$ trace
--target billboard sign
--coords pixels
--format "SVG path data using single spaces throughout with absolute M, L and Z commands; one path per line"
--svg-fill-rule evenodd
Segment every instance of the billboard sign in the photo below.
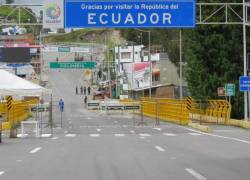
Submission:
M 138 89 L 149 88 L 150 84 L 150 63 L 148 62 L 142 62 L 140 63 L 124 63 L 123 66 L 124 73 L 123 76 L 128 80 L 128 84 L 129 84 L 128 90 L 134 90 Z
M 54 29 L 64 28 L 64 0 L 44 0 L 43 9 L 43 28 L 56 28 Z M 70 15 L 73 17 L 75 16 Z
M 64 20 L 64 24 L 65 28 L 116 28 L 118 27 L 123 28 L 148 27 L 173 28 L 194 28 L 196 23 L 196 0 L 149 0 L 145 1 L 141 0 L 122 0 L 118 1 L 104 0 L 93 0 L 89 1 L 83 0 L 65 0 L 64 8 L 65 8 Z
M 31 57 L 30 48 L 22 47 L 3 47 L 1 48 L 0 49 L 0 62 L 13 63 L 29 63 L 31 61 Z

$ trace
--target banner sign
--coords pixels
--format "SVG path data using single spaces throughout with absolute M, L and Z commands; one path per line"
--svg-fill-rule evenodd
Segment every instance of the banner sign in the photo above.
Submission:
M 46 46 L 41 50 L 44 52 L 64 52 L 79 53 L 88 53 L 90 52 L 90 48 L 86 47 L 70 47 L 64 46 L 60 47 L 56 46 Z
M 64 24 L 65 28 L 118 28 L 136 28 L 148 27 L 173 28 L 194 28 L 196 23 L 196 0 L 127 0 L 114 1 L 108 0 L 65 0 L 64 8 L 65 8 L 64 20 Z M 58 17 L 53 15 L 52 18 Z M 54 14 L 59 14 L 57 13 L 51 13 Z

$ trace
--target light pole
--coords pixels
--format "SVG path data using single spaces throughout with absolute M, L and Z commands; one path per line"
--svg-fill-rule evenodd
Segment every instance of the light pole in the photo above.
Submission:
M 183 68 L 182 63 L 182 31 L 180 28 L 179 36 L 180 34 L 179 41 L 180 55 L 180 66 L 179 64 L 180 68 L 180 83 L 179 81 L 180 85 L 179 84 L 180 88 L 180 92 L 179 90 L 180 95 L 179 95 L 181 100 L 182 98 L 183 100 L 183 72 L 182 68 L 183 70 L 182 66 Z

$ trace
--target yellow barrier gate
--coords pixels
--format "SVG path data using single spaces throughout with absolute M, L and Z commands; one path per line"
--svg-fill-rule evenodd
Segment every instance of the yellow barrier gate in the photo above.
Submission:
M 186 105 L 186 100 L 165 99 L 150 99 L 142 98 L 141 104 L 142 108 L 143 115 L 145 115 L 154 118 L 164 121 L 171 122 L 173 122 L 177 124 L 186 125 L 189 123 L 189 111 Z
M 229 102 L 225 100 L 209 100 L 207 101 L 193 101 L 192 107 L 191 110 L 191 120 L 193 121 L 197 121 L 201 123 L 209 123 L 224 124 L 228 124 L 228 123 L 230 119 L 231 110 L 231 106 Z
M 130 100 L 132 99 L 119 101 L 124 104 L 128 104 L 139 103 L 141 107 L 141 114 L 146 116 L 164 121 L 173 122 L 179 124 L 186 125 L 192 121 L 197 121 L 201 123 L 208 123 L 227 124 L 229 123 L 231 111 L 231 106 L 229 102 L 224 100 L 218 100 L 198 101 L 193 99 L 193 98 L 189 96 L 183 100 L 173 99 L 141 98 L 141 101 Z
M 9 130 L 16 127 L 21 121 L 25 120 L 31 116 L 30 110 L 31 106 L 38 104 L 38 100 L 37 99 L 31 100 L 25 100 L 13 101 L 13 99 L 6 97 L 6 102 L 0 104 L 0 111 L 2 116 L 6 118 L 3 119 L 5 119 L 3 123 L 2 121 L 2 130 Z

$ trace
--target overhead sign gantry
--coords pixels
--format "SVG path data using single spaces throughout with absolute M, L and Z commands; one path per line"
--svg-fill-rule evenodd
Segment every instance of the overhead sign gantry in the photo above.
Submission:
M 146 1 L 140 0 L 122 0 L 118 1 L 110 0 L 94 0 L 90 1 L 82 0 L 58 0 L 52 1 L 46 0 L 44 7 L 45 8 L 44 15 L 44 26 L 49 28 L 57 26 L 57 28 L 118 28 L 144 28 L 146 27 L 151 28 L 155 27 L 166 28 L 194 28 L 196 23 L 196 0 L 150 0 Z

